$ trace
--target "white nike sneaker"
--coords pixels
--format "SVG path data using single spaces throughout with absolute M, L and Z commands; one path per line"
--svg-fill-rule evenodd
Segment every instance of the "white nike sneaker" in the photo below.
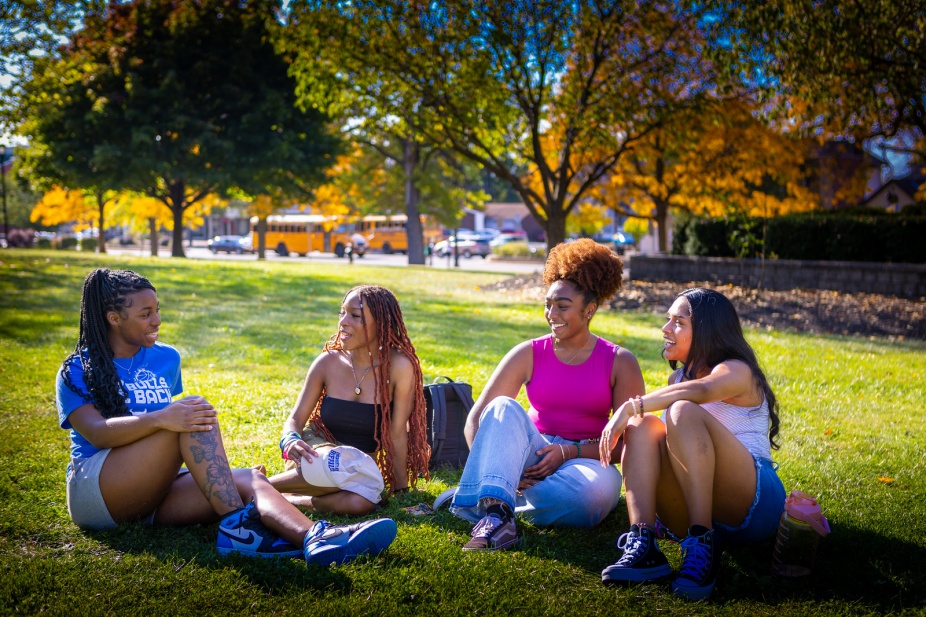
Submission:
M 260 515 L 253 501 L 245 507 L 227 514 L 220 523 L 217 540 L 217 550 L 220 555 L 235 553 L 256 557 L 298 557 L 302 556 L 302 551 L 291 543 L 283 539 L 260 523 Z
M 332 564 L 342 564 L 352 560 L 361 555 L 375 555 L 381 553 L 390 545 L 397 535 L 397 525 L 392 519 L 382 518 L 344 526 L 335 526 L 324 520 L 318 521 L 306 535 L 304 542 L 304 556 L 307 563 L 325 566 Z

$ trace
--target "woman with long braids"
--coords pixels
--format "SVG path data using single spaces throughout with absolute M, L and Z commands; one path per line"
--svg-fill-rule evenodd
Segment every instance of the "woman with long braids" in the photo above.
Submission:
M 430 452 L 426 437 L 426 412 L 420 363 L 407 332 L 399 303 L 391 290 L 375 285 L 359 285 L 345 295 L 340 310 L 338 328 L 309 369 L 302 389 L 291 413 L 285 422 L 280 446 L 288 470 L 270 478 L 271 483 L 297 505 L 318 511 L 352 515 L 366 514 L 376 508 L 385 485 L 394 494 L 415 486 L 419 476 L 429 478 L 428 463 Z M 312 476 L 322 465 L 331 470 L 335 462 L 331 450 L 338 453 L 340 464 L 344 457 L 352 457 L 353 473 Z
M 663 330 L 663 355 L 674 370 L 666 387 L 628 400 L 619 407 L 602 432 L 600 455 L 602 465 L 609 464 L 611 449 L 622 435 L 624 443 L 621 461 L 631 529 L 617 541 L 624 555 L 601 573 L 604 583 L 636 583 L 667 578 L 673 572 L 658 546 L 657 537 L 664 536 L 680 541 L 684 561 L 671 587 L 677 596 L 695 600 L 707 599 L 713 589 L 721 557 L 720 542 L 750 543 L 770 539 L 776 532 L 785 501 L 785 491 L 771 456 L 779 430 L 776 398 L 752 348 L 745 339 L 736 310 L 726 297 L 713 290 L 695 288 L 682 291 L 669 309 Z M 664 410 L 661 418 L 649 413 Z
M 467 418 L 466 437 L 472 447 L 450 508 L 452 513 L 476 524 L 463 551 L 490 551 L 513 547 L 519 540 L 514 513 L 540 526 L 594 527 L 618 505 L 622 477 L 614 465 L 598 466 L 598 438 L 613 409 L 629 397 L 643 394 L 644 382 L 638 362 L 632 353 L 592 333 L 589 326 L 598 309 L 622 287 L 622 260 L 605 247 L 587 238 L 554 246 L 545 264 L 542 281 L 548 286 L 543 313 L 551 333 L 517 345 L 501 360 Z M 530 408 L 526 411 L 515 399 L 524 385 Z
M 81 305 L 79 338 L 75 350 L 66 358 L 56 378 L 57 406 L 60 426 L 71 431 L 71 459 L 67 474 L 67 504 L 72 521 L 85 528 L 106 529 L 127 521 L 141 520 L 153 525 L 184 525 L 219 521 L 217 549 L 220 554 L 238 553 L 259 557 L 296 556 L 318 565 L 346 562 L 362 554 L 375 554 L 387 548 L 397 534 L 394 520 L 381 519 L 340 527 L 321 521 L 313 523 L 273 487 L 258 469 L 229 469 L 215 407 L 199 395 L 175 399 L 183 391 L 179 352 L 158 340 L 161 321 L 156 289 L 150 282 L 132 271 L 94 270 L 85 278 Z

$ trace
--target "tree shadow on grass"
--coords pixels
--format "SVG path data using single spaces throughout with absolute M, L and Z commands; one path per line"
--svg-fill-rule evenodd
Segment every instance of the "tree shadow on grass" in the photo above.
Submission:
M 793 579 L 778 577 L 770 572 L 774 540 L 747 545 L 727 547 L 710 604 L 739 603 L 778 607 L 785 611 L 808 610 L 827 605 L 835 610 L 849 606 L 881 614 L 923 610 L 926 604 L 926 548 L 919 544 L 886 536 L 871 530 L 834 525 L 832 535 L 821 539 L 812 576 Z M 630 527 L 623 498 L 615 509 L 599 526 L 588 529 L 536 527 L 519 519 L 518 524 L 523 543 L 516 550 L 530 556 L 571 565 L 598 577 L 602 569 L 618 560 L 622 552 L 616 548 L 616 539 Z M 396 518 L 401 527 L 437 527 L 447 537 L 459 537 L 459 551 L 473 525 L 454 516 L 445 508 L 432 515 L 415 517 L 399 510 L 420 502 L 431 503 L 438 492 L 439 486 L 426 492 L 412 493 L 393 503 L 387 515 Z M 677 572 L 681 559 L 679 546 L 663 539 L 660 545 Z M 458 482 L 460 470 L 440 470 L 433 474 L 434 479 L 451 486 Z M 671 595 L 667 584 L 652 587 L 656 593 Z
M 886 536 L 871 530 L 834 525 L 832 534 L 820 540 L 812 575 L 792 579 L 774 576 L 770 570 L 774 541 L 729 549 L 725 561 L 727 571 L 723 578 L 720 599 L 750 599 L 773 605 L 801 602 L 816 604 L 835 600 L 886 614 L 912 609 L 923 610 L 926 606 L 926 548 L 915 543 Z
M 352 579 L 344 572 L 315 565 L 307 566 L 302 558 L 258 558 L 236 555 L 220 556 L 216 550 L 217 524 L 182 527 L 150 527 L 142 523 L 125 523 L 112 530 L 85 532 L 93 539 L 120 553 L 152 557 L 179 577 L 184 571 L 205 569 L 217 572 L 231 572 L 246 579 L 248 585 L 254 585 L 270 596 L 285 596 L 311 590 L 348 595 L 352 590 Z M 361 557 L 355 564 L 378 557 Z

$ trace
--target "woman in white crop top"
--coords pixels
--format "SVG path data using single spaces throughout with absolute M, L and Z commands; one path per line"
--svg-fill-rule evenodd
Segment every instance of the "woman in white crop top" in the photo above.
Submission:
M 776 399 L 750 345 L 745 340 L 736 310 L 726 297 L 715 291 L 697 288 L 682 292 L 669 309 L 667 322 L 663 328 L 663 355 L 676 371 L 669 377 L 669 385 L 643 396 L 631 398 L 618 409 L 603 431 L 600 447 L 603 465 L 610 459 L 610 449 L 623 434 L 624 442 L 621 464 L 631 529 L 617 543 L 625 551 L 619 560 L 602 572 L 603 582 L 641 582 L 669 577 L 672 572 L 655 539 L 665 530 L 682 539 L 683 565 L 672 586 L 677 596 L 695 600 L 707 598 L 713 589 L 721 556 L 716 541 L 752 542 L 770 539 L 775 533 L 786 495 L 770 453 L 779 429 Z M 664 409 L 663 419 L 649 414 Z

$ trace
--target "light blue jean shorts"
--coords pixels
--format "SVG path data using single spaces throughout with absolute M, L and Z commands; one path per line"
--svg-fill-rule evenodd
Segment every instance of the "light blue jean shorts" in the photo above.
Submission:
M 725 541 L 734 544 L 758 542 L 772 538 L 777 532 L 780 518 L 784 508 L 786 493 L 782 482 L 777 474 L 777 464 L 768 460 L 754 457 L 757 477 L 755 498 L 743 522 L 735 528 L 715 520 L 713 523 L 718 535 Z

